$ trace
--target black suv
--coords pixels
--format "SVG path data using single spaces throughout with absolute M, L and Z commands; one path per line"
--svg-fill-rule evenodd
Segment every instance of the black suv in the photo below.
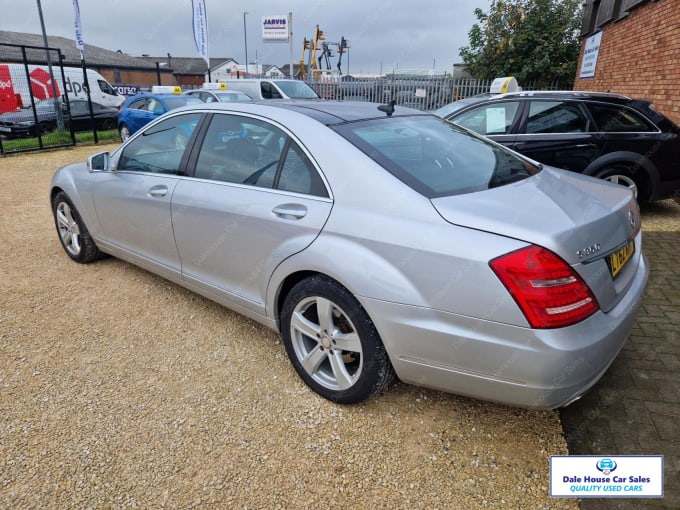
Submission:
M 631 188 L 641 202 L 680 196 L 680 128 L 653 108 L 650 102 L 608 93 L 569 91 L 565 92 L 524 92 L 479 96 L 460 100 L 436 110 L 435 114 L 492 139 L 535 160 L 545 164 L 605 179 Z

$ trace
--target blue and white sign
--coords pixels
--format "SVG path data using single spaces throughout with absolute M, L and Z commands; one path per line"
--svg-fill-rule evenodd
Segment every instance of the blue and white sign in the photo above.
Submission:
M 600 31 L 587 39 L 585 44 L 579 77 L 580 78 L 589 78 L 594 77 L 602 38 L 602 32 Z
M 82 26 L 79 5 L 78 0 L 73 0 L 74 22 L 76 47 L 82 52 L 84 52 L 85 46 L 82 30 Z
M 208 51 L 208 36 L 207 15 L 204 0 L 192 0 L 193 16 L 193 30 L 195 43 L 199 56 L 205 60 L 209 68 L 210 66 Z
M 288 15 L 275 15 L 273 16 L 266 16 L 262 18 L 262 38 L 264 42 L 287 42 L 289 39 L 289 32 Z
M 550 497 L 596 498 L 663 498 L 664 489 L 663 456 L 550 456 Z

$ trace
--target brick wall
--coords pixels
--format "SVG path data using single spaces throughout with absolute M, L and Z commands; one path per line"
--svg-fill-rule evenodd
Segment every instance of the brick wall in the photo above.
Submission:
M 145 71 L 129 70 L 120 70 L 120 80 L 119 82 L 114 79 L 114 71 L 107 69 L 99 69 L 100 74 L 108 81 L 112 84 L 119 84 L 135 85 L 143 87 L 150 87 L 158 84 L 158 79 L 157 72 L 154 70 Z M 175 77 L 169 72 L 161 72 L 161 85 L 175 85 Z
M 646 3 L 631 11 L 627 17 L 619 21 L 608 23 L 602 27 L 602 39 L 594 78 L 575 79 L 574 90 L 611 91 L 638 98 L 651 100 L 657 109 L 680 125 L 680 0 L 660 0 Z M 580 51 L 582 59 L 584 43 Z

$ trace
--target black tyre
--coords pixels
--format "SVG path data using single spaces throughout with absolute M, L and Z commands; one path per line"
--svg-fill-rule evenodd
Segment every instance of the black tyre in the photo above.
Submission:
M 59 238 L 64 249 L 69 257 L 73 260 L 79 263 L 88 263 L 98 259 L 103 256 L 92 239 L 80 215 L 67 195 L 63 192 L 59 192 L 53 199 L 52 204 L 52 209 Z
M 349 404 L 360 402 L 384 390 L 394 378 L 394 372 L 382 342 L 372 322 L 363 308 L 348 290 L 330 278 L 319 275 L 301 281 L 290 291 L 285 300 L 282 312 L 282 332 L 287 353 L 296 371 L 308 386 L 321 396 L 336 403 Z
M 650 192 L 645 172 L 642 168 L 632 169 L 625 165 L 614 165 L 605 168 L 597 174 L 597 177 L 622 186 L 629 188 L 633 193 L 638 202 L 644 202 L 648 200 L 650 196 Z
M 101 129 L 104 131 L 111 130 L 115 129 L 115 121 L 112 119 L 104 119 L 102 123 Z

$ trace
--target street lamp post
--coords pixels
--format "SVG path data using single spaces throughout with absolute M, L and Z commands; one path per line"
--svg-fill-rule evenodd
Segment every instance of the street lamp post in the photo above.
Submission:
M 244 36 L 245 60 L 246 72 L 245 70 L 246 78 L 248 75 L 248 62 L 247 43 L 247 39 L 246 20 L 246 16 L 247 12 L 243 13 Z

